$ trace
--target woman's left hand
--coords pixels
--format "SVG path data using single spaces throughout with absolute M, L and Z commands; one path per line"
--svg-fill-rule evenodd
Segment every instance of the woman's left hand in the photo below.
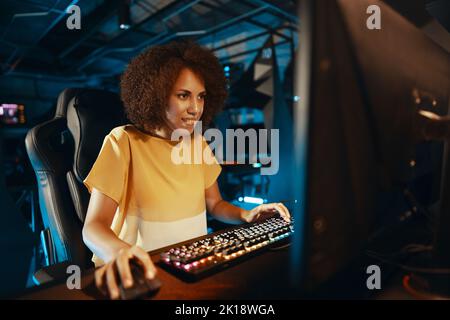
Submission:
M 249 211 L 246 211 L 242 218 L 242 220 L 248 223 L 263 219 L 271 216 L 277 213 L 279 213 L 284 220 L 288 222 L 290 221 L 290 215 L 289 211 L 286 206 L 282 203 L 269 203 L 267 204 L 262 204 L 256 207 Z

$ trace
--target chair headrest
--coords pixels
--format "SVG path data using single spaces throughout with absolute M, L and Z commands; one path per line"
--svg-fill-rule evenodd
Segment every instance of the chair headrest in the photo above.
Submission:
M 83 89 L 79 88 L 65 88 L 59 95 L 57 101 L 55 116 L 55 118 L 64 117 L 66 117 L 67 109 L 68 105 L 71 100 L 76 94 L 78 92 Z
M 90 89 L 83 89 L 78 91 L 69 103 L 67 111 L 67 125 L 74 139 L 75 146 L 73 170 L 77 179 L 81 182 L 84 180 L 91 169 L 98 155 L 105 137 L 114 128 L 128 123 L 125 116 L 123 106 L 119 97 L 116 93 L 102 90 Z

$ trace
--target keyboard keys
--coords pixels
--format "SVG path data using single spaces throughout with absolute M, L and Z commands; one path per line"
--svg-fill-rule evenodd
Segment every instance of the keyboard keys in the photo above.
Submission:
M 205 271 L 220 267 L 224 263 L 244 256 L 285 238 L 293 232 L 292 222 L 288 223 L 280 218 L 272 218 L 259 222 L 232 229 L 225 230 L 205 238 L 177 247 L 172 248 L 165 252 L 161 253 L 161 261 L 167 265 L 175 268 L 187 274 L 195 276 L 200 275 Z

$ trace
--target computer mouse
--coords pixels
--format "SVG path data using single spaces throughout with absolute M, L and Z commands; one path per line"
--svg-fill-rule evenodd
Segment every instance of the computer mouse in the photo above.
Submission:
M 120 281 L 119 284 L 119 288 L 120 298 L 123 300 L 128 300 L 137 299 L 150 296 L 154 294 L 158 291 L 162 284 L 160 280 L 156 277 L 151 280 L 145 277 L 144 269 L 136 260 L 132 259 L 130 262 L 130 268 L 133 279 L 133 284 L 131 287 L 127 288 L 124 287 Z

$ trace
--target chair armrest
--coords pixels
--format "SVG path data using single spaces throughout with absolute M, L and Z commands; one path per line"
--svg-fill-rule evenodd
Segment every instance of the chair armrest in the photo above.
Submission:
M 33 280 L 36 285 L 41 285 L 50 281 L 63 279 L 67 277 L 67 267 L 71 265 L 72 263 L 68 261 L 63 262 L 52 265 L 44 267 L 36 271 L 33 275 Z

